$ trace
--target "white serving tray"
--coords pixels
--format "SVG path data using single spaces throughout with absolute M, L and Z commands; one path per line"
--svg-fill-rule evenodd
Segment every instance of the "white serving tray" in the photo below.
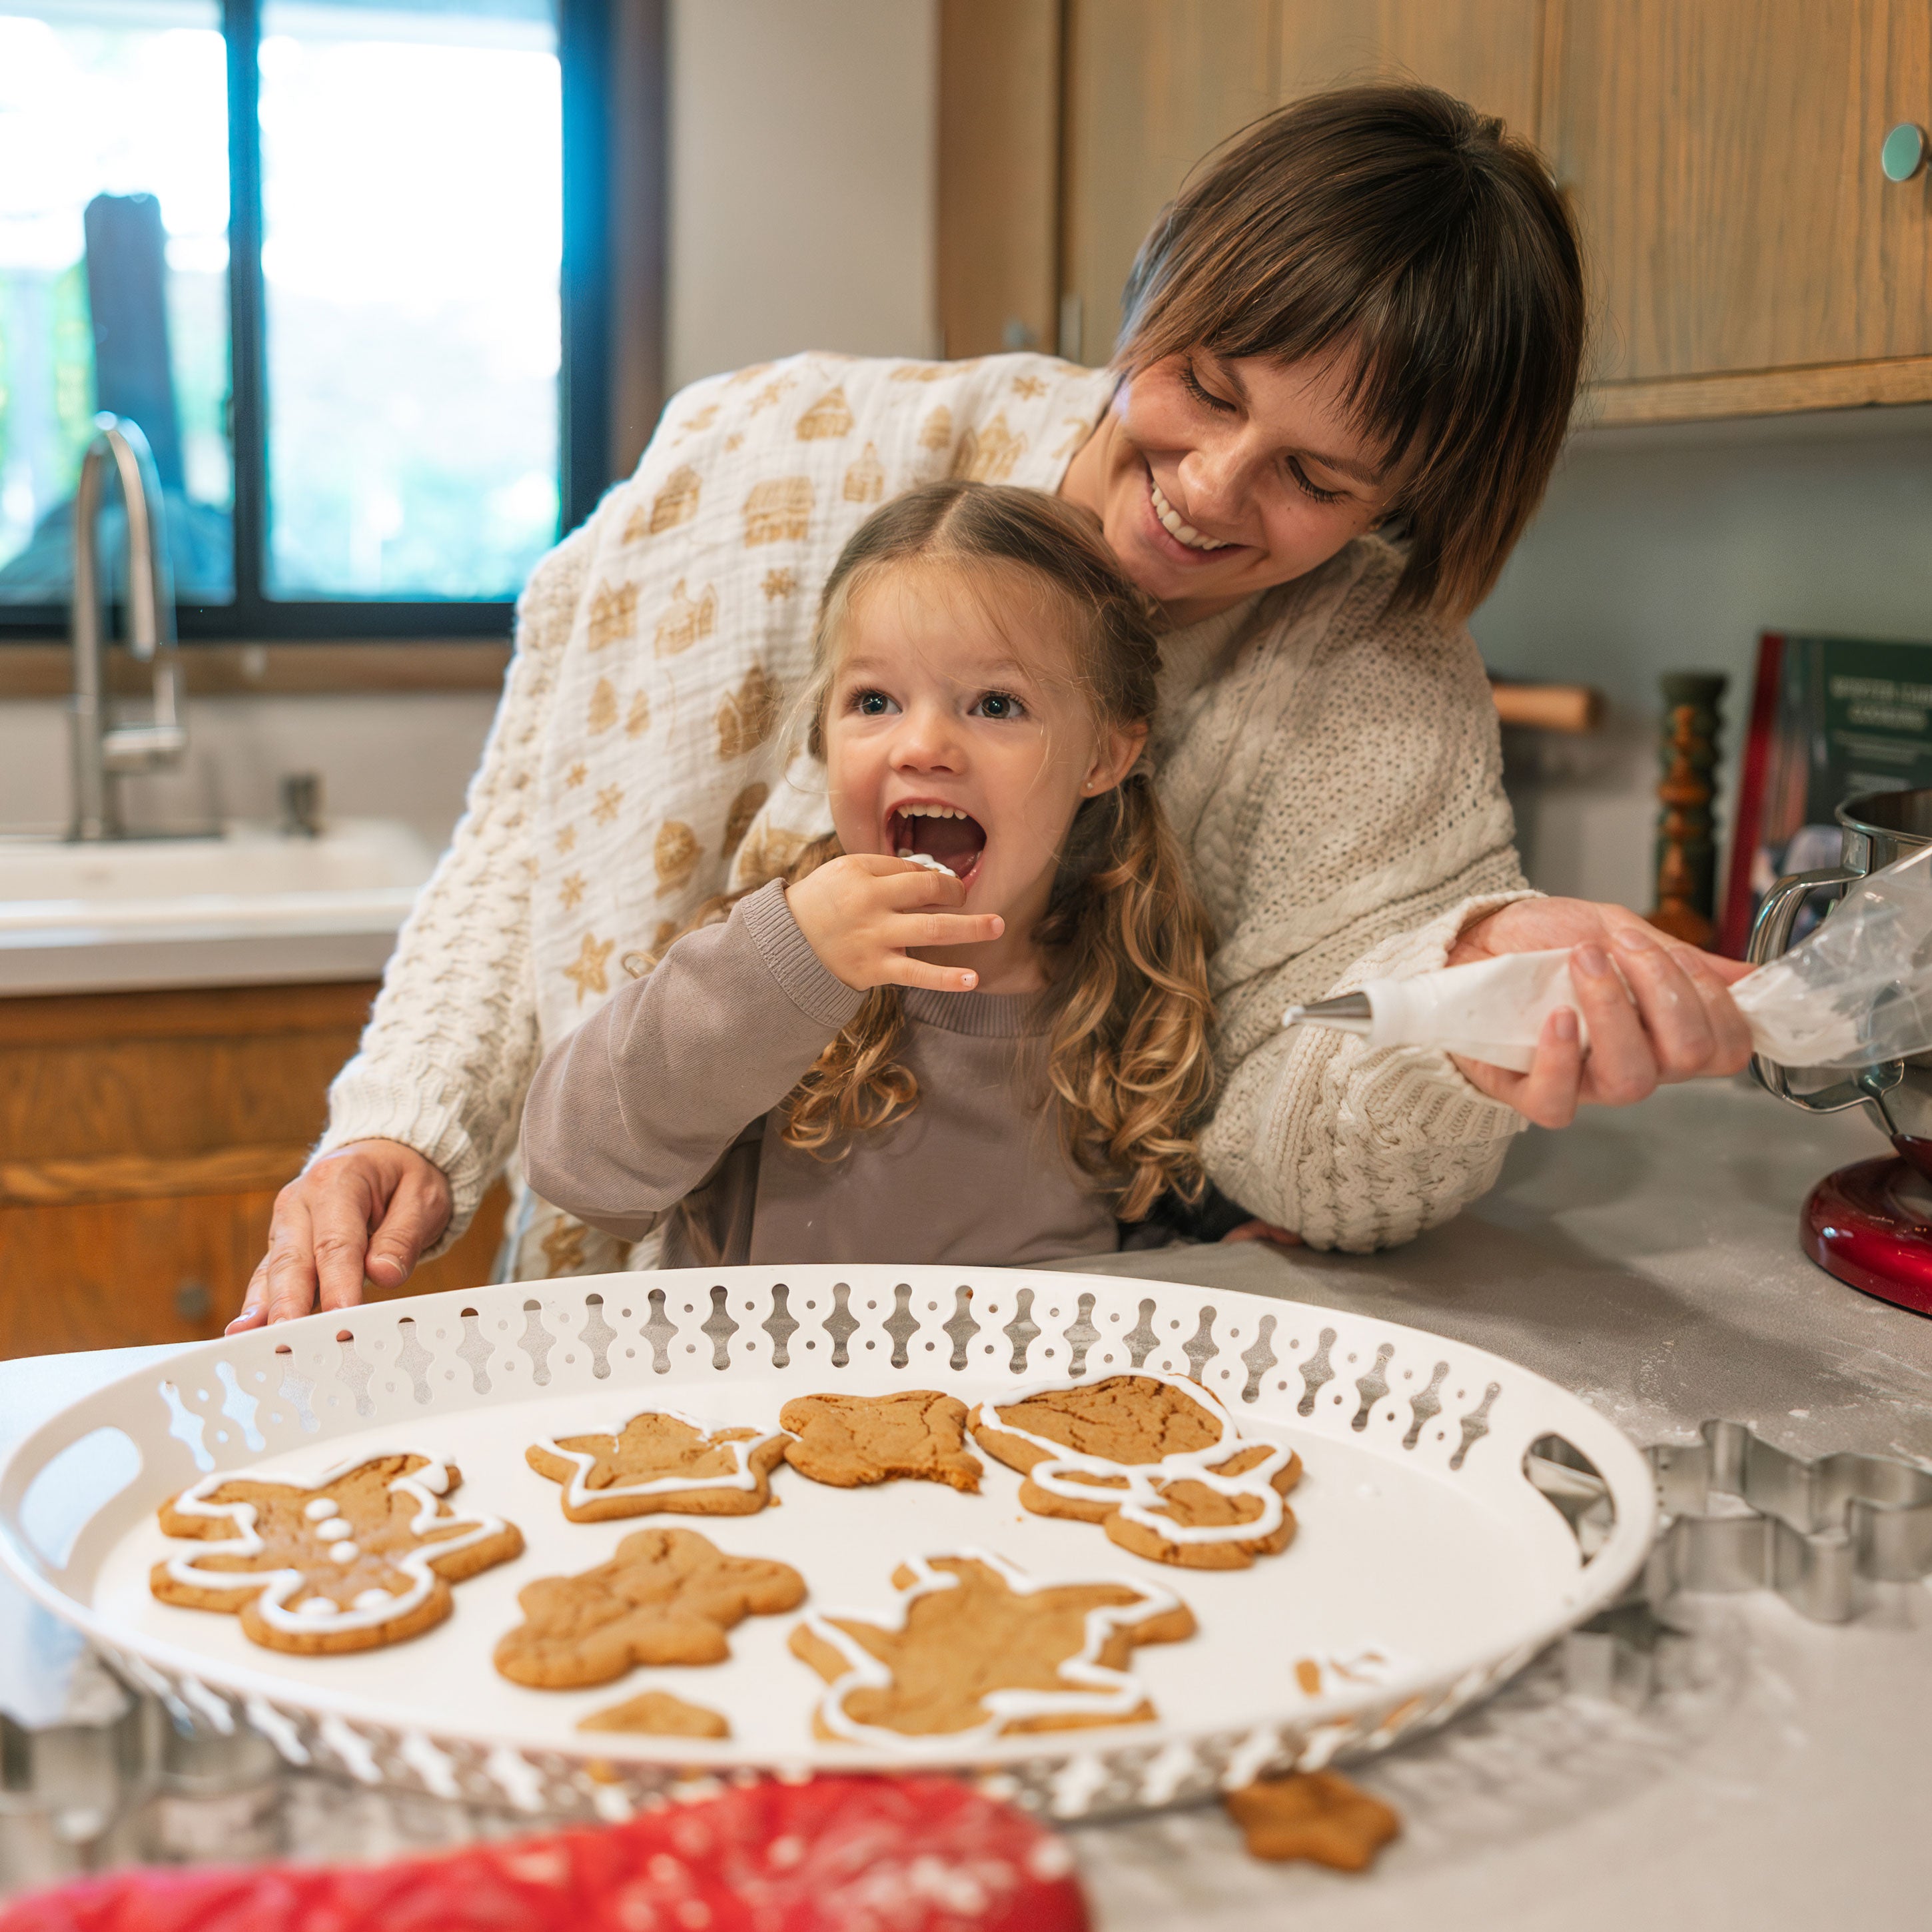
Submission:
M 0 1556 L 32 1594 L 167 1702 L 178 1719 L 226 1731 L 245 1715 L 297 1763 L 532 1812 L 620 1816 L 694 1771 L 956 1766 L 1033 1808 L 1070 1818 L 1184 1803 L 1266 1771 L 1359 1755 L 1444 1718 L 1498 1685 L 1562 1630 L 1612 1601 L 1645 1558 L 1657 1508 L 1648 1466 L 1615 1427 L 1561 1388 L 1489 1352 L 1358 1313 L 1158 1282 L 1004 1269 L 868 1266 L 666 1271 L 502 1285 L 374 1304 L 199 1346 L 76 1402 L 19 1444 L 0 1474 Z M 905 1558 L 976 1546 L 1040 1578 L 1145 1580 L 1173 1589 L 1196 1612 L 1198 1636 L 1133 1654 L 1159 1724 L 1019 1736 L 988 1746 L 885 1756 L 814 1740 L 809 1719 L 822 1684 L 785 1646 L 794 1616 L 747 1619 L 719 1666 L 640 1670 L 598 1689 L 550 1693 L 513 1685 L 489 1661 L 526 1582 L 602 1563 L 628 1533 L 652 1523 L 693 1527 L 728 1551 L 789 1561 L 808 1581 L 807 1609 L 885 1613 L 896 1601 L 890 1575 Z M 1016 1474 L 988 1459 L 980 1496 L 904 1480 L 848 1492 L 777 1472 L 778 1508 L 736 1519 L 660 1516 L 573 1525 L 522 1454 L 538 1437 L 609 1426 L 656 1405 L 725 1424 L 776 1426 L 782 1402 L 801 1394 L 936 1386 L 970 1402 L 1062 1376 L 1100 1376 L 1138 1368 L 1192 1376 L 1226 1403 L 1244 1432 L 1292 1444 L 1305 1462 L 1291 1546 L 1240 1571 L 1201 1571 L 1143 1562 L 1088 1525 L 1022 1511 Z M 293 1657 L 250 1645 L 235 1617 L 158 1604 L 146 1587 L 150 1564 L 182 1547 L 160 1534 L 157 1505 L 206 1472 L 248 1466 L 309 1478 L 358 1450 L 420 1449 L 460 1467 L 455 1501 L 507 1516 L 524 1531 L 526 1554 L 456 1587 L 454 1616 L 413 1642 L 352 1655 Z M 1580 1451 L 1607 1484 L 1615 1526 L 1587 1562 L 1567 1520 L 1525 1477 L 1526 1456 L 1545 1436 Z M 578 1732 L 578 1719 L 653 1687 L 727 1714 L 734 1736 L 720 1742 Z M 69 1549 L 45 1547 L 34 1526 L 80 1504 L 86 1520 Z

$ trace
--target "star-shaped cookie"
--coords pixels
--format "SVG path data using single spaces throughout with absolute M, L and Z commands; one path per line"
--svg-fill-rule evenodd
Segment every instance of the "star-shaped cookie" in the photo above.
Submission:
M 1400 1816 L 1393 1809 L 1336 1772 L 1323 1771 L 1266 1778 L 1223 1795 L 1223 1804 L 1244 1833 L 1247 1850 L 1256 1857 L 1273 1861 L 1304 1859 L 1345 1871 L 1363 1870 L 1400 1831 Z
M 658 1512 L 722 1515 L 754 1514 L 770 1502 L 770 1474 L 783 1456 L 788 1439 L 782 1432 L 732 1428 L 716 1430 L 674 1410 L 641 1412 L 615 1430 L 542 1440 L 526 1449 L 526 1460 L 533 1471 L 562 1486 L 562 1507 L 566 1517 L 578 1522 Z
M 612 1560 L 575 1576 L 542 1578 L 524 1587 L 518 1597 L 525 1620 L 500 1640 L 494 1654 L 496 1669 L 511 1681 L 536 1688 L 562 1688 L 609 1682 L 638 1664 L 701 1664 L 719 1662 L 730 1654 L 725 1633 L 748 1616 L 772 1614 L 794 1609 L 803 1600 L 806 1588 L 800 1573 L 780 1562 L 727 1556 L 695 1531 L 656 1527 L 633 1533 L 621 1541 Z

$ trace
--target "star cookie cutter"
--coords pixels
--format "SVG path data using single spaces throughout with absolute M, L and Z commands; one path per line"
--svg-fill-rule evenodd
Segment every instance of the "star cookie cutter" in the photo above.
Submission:
M 1665 1526 L 1645 1572 L 1644 1594 L 1659 1608 L 1678 1592 L 1726 1592 L 1772 1588 L 1808 1619 L 1826 1624 L 1850 1622 L 1864 1606 L 1864 1583 L 1918 1582 L 1932 1573 L 1932 1470 L 1895 1457 L 1840 1451 L 1808 1461 L 1774 1447 L 1743 1423 L 1713 1420 L 1703 1424 L 1697 1444 L 1654 1445 L 1646 1452 L 1656 1474 Z

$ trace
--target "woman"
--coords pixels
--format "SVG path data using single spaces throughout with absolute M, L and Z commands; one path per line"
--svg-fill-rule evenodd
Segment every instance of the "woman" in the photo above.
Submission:
M 1148 238 L 1129 282 L 1114 365 L 1094 373 L 1028 355 L 944 366 L 811 357 L 696 385 L 674 400 L 636 475 L 538 568 L 524 596 L 506 698 L 452 846 L 403 933 L 359 1054 L 338 1078 L 318 1155 L 284 1193 L 239 1324 L 353 1304 L 364 1275 L 387 1286 L 460 1232 L 513 1144 L 520 1102 L 540 1055 L 608 996 L 623 956 L 659 944 L 713 892 L 775 874 L 827 824 L 821 777 L 775 767 L 777 707 L 803 680 L 816 597 L 841 545 L 878 500 L 947 472 L 1055 490 L 1096 514 L 1128 574 L 1165 609 L 1159 784 L 1216 927 L 1220 1093 L 1202 1142 L 1210 1178 L 1262 1228 L 1325 1246 L 1372 1249 L 1445 1220 L 1492 1184 L 1514 1131 L 1744 1063 L 1748 1037 L 1725 987 L 1743 968 L 1664 942 L 1628 911 L 1528 896 L 1516 861 L 1486 684 L 1461 620 L 1488 590 L 1540 499 L 1566 430 L 1580 364 L 1585 304 L 1574 230 L 1534 152 L 1432 90 L 1378 86 L 1311 98 L 1260 122 L 1192 178 Z M 1472 957 L 1566 944 L 1593 1047 L 1582 1062 L 1574 1015 L 1553 1015 L 1526 1075 L 1409 1051 L 1369 1056 L 1348 1036 L 1278 1026 L 1289 1002 Z M 524 1194 L 512 1231 L 508 1271 L 524 1277 L 649 1263 Z

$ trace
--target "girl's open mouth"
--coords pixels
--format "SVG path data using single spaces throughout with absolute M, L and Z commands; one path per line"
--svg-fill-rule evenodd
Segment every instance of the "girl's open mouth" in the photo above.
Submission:
M 988 842 L 982 826 L 962 808 L 934 802 L 909 802 L 895 808 L 888 818 L 886 830 L 889 850 L 896 856 L 930 858 L 969 884 Z

